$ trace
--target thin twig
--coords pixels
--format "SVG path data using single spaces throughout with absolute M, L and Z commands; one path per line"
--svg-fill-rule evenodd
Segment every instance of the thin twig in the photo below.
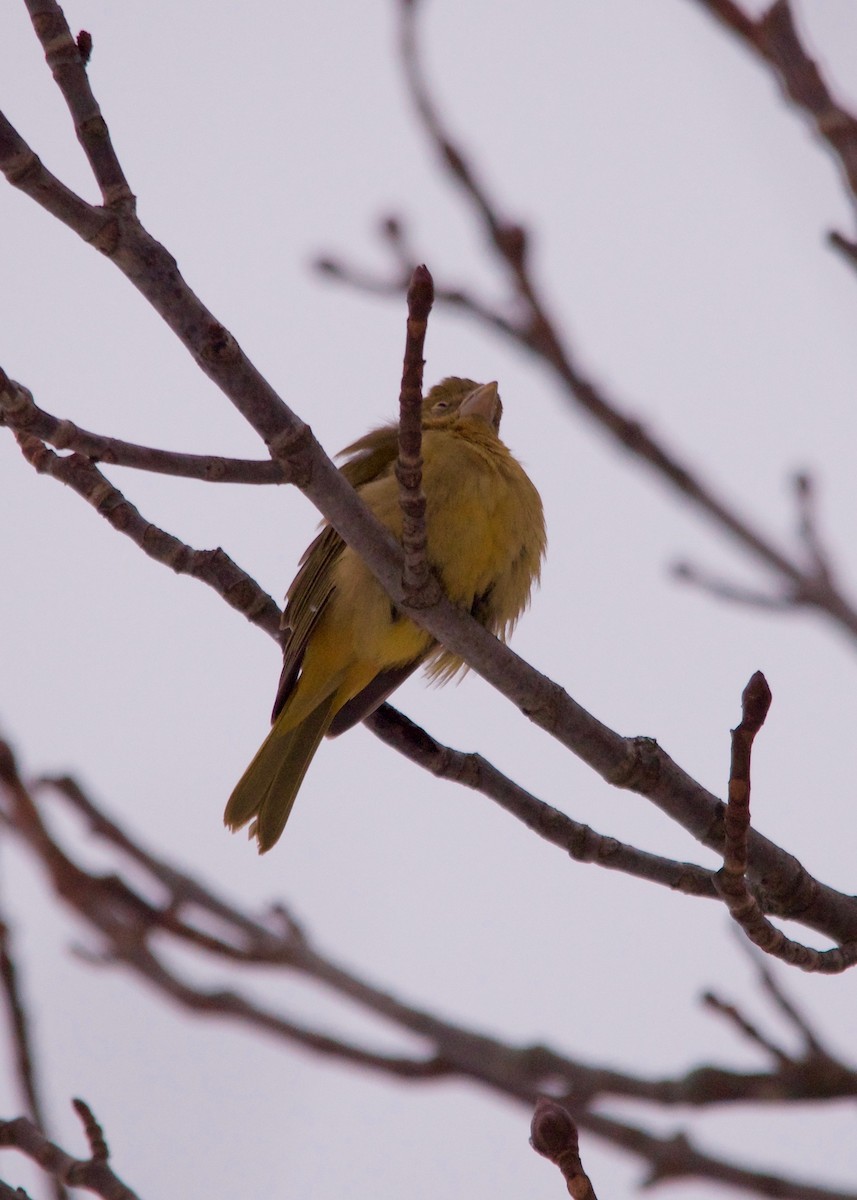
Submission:
M 109 1158 L 109 1151 L 102 1128 L 88 1104 L 80 1098 L 73 1098 L 72 1104 L 82 1123 L 90 1149 L 91 1158 L 93 1162 L 107 1162 Z
M 7 1011 L 17 1079 L 28 1115 L 36 1125 L 43 1129 L 47 1127 L 38 1087 L 29 1021 L 18 978 L 18 974 L 11 948 L 11 935 L 7 923 L 0 917 L 0 986 Z M 66 1190 L 60 1181 L 53 1180 L 53 1193 L 56 1200 L 66 1200 Z
M 853 199 L 857 202 L 857 118 L 834 98 L 817 65 L 803 45 L 787 0 L 777 0 L 756 20 L 747 15 L 733 0 L 695 0 L 741 38 L 746 47 L 768 62 L 774 70 L 787 98 L 813 120 L 817 133 L 838 158 Z
M 783 1068 L 790 1068 L 795 1060 L 742 1014 L 737 1007 L 724 1001 L 714 993 L 709 991 L 702 996 L 703 1003 L 714 1012 L 723 1017 L 749 1041 L 761 1049 Z
M 28 1118 L 20 1117 L 9 1121 L 0 1121 L 0 1146 L 13 1147 L 24 1153 L 55 1179 L 73 1188 L 82 1188 L 92 1192 L 104 1200 L 139 1200 L 138 1195 L 119 1179 L 105 1162 L 94 1159 L 84 1160 L 76 1159 L 51 1141 Z
M 826 580 L 832 584 L 832 570 L 830 556 L 824 544 L 820 533 L 816 501 L 816 488 L 814 479 L 808 472 L 799 472 L 794 476 L 793 483 L 798 515 L 797 535 L 805 548 L 815 577 Z
M 774 595 L 723 579 L 707 572 L 688 561 L 681 560 L 672 564 L 671 571 L 674 578 L 697 588 L 701 591 L 717 599 L 747 607 L 773 612 L 793 611 L 796 603 L 794 593 Z
M 86 69 L 86 60 L 91 50 L 91 37 L 82 51 L 72 36 L 57 0 L 25 0 L 36 33 L 42 45 L 48 65 L 72 116 L 77 137 L 86 155 L 106 207 L 134 209 L 134 198 L 112 145 L 106 122 L 90 87 Z
M 467 1078 L 531 1107 L 546 1086 L 560 1090 L 578 1126 L 647 1161 L 653 1178 L 697 1175 L 769 1195 L 855 1200 L 852 1194 L 825 1191 L 777 1176 L 775 1193 L 770 1191 L 772 1177 L 704 1154 L 684 1138 L 663 1138 L 587 1107 L 600 1098 L 624 1096 L 666 1105 L 714 1105 L 751 1099 L 766 1102 L 857 1095 L 857 1074 L 840 1064 L 840 1073 L 816 1074 L 800 1063 L 791 1072 L 739 1073 L 700 1067 L 678 1080 L 644 1080 L 605 1068 L 593 1068 L 542 1046 L 518 1047 L 443 1020 L 374 986 L 317 951 L 294 920 L 278 911 L 263 923 L 235 910 L 228 902 L 142 850 L 130 851 L 135 862 L 147 865 L 146 891 L 167 892 L 162 908 L 155 907 L 112 869 L 109 875 L 96 876 L 75 865 L 49 834 L 30 794 L 21 781 L 8 747 L 0 747 L 0 778 L 9 792 L 11 828 L 40 856 L 58 893 L 104 940 L 99 954 L 89 960 L 124 965 L 164 994 L 196 1014 L 238 1021 L 289 1043 L 414 1084 L 428 1078 Z M 387 1021 L 401 1033 L 418 1036 L 427 1047 L 421 1056 L 382 1055 L 277 1015 L 232 990 L 202 989 L 179 976 L 165 959 L 173 938 L 198 946 L 229 967 L 232 980 L 237 961 L 295 971 Z M 64 787 L 63 794 L 72 797 L 100 834 L 127 852 L 134 844 L 88 802 L 80 806 L 80 789 Z M 182 913 L 211 925 L 213 917 L 224 936 L 197 942 Z
M 73 450 L 96 462 L 209 482 L 256 484 L 278 484 L 290 482 L 288 469 L 273 460 L 243 460 L 214 455 L 198 455 L 163 450 L 128 442 L 82 429 L 69 420 L 57 418 L 36 405 L 29 390 L 9 378 L 0 367 L 0 422 L 18 432 L 28 433 L 61 450 Z
M 830 1060 L 831 1056 L 807 1017 L 799 1011 L 795 1004 L 787 995 L 784 988 L 777 980 L 768 963 L 763 956 L 753 951 L 752 956 L 755 962 L 761 986 L 778 1009 L 798 1033 L 803 1041 L 806 1054 Z
M 433 281 L 428 268 L 423 264 L 414 269 L 407 294 L 407 329 L 399 403 L 398 455 L 395 472 L 399 487 L 399 503 L 402 513 L 402 542 L 404 557 L 402 584 L 403 594 L 409 604 L 420 607 L 432 605 L 438 597 L 439 585 L 430 570 L 427 557 L 426 498 L 422 488 L 422 404 L 423 352 L 429 314 L 433 303 Z
M 363 720 L 364 724 L 383 742 L 438 777 L 477 791 L 494 801 L 545 840 L 564 851 L 576 862 L 590 863 L 664 886 L 687 895 L 709 898 L 716 897 L 712 871 L 698 865 L 670 859 L 643 851 L 609 836 L 600 834 L 531 794 L 506 776 L 480 754 L 456 750 L 440 742 L 389 704 L 384 704 Z
M 726 904 L 731 916 L 755 945 L 769 954 L 809 972 L 838 974 L 857 963 L 857 938 L 827 951 L 819 951 L 788 938 L 765 917 L 761 907 L 747 885 L 748 841 L 750 830 L 750 764 L 753 742 L 764 722 L 771 700 L 771 693 L 763 674 L 758 671 L 750 678 L 742 696 L 742 720 L 732 732 L 732 760 L 728 791 L 728 801 L 724 824 L 725 831 L 723 865 L 716 877 L 716 887 Z
M 568 1193 L 576 1200 L 598 1200 L 588 1177 L 584 1171 L 580 1157 L 577 1127 L 566 1109 L 554 1100 L 539 1097 L 532 1119 L 530 1143 L 535 1150 L 555 1164 L 560 1170 L 566 1183 Z
M 210 551 L 196 550 L 145 519 L 138 510 L 88 459 L 78 454 L 59 456 L 49 449 L 38 439 L 26 434 L 15 434 L 22 451 L 35 470 L 49 475 L 70 487 L 89 503 L 116 529 L 132 540 L 150 557 L 180 574 L 186 574 L 205 582 L 252 623 L 277 637 L 279 629 L 280 610 L 271 597 L 266 595 L 220 548 Z

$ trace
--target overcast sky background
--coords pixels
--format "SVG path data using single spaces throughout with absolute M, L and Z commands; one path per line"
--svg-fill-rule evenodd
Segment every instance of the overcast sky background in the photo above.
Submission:
M 764 1062 L 697 1001 L 711 987 L 786 1041 L 720 908 L 570 861 L 481 797 L 426 776 L 360 728 L 320 748 L 281 844 L 263 859 L 220 824 L 225 798 L 264 735 L 279 668 L 275 646 L 206 588 L 150 561 L 69 491 L 31 471 L 7 431 L 0 439 L 0 723 L 29 773 L 71 771 L 141 840 L 253 910 L 279 898 L 294 908 L 322 948 L 403 998 L 516 1043 L 543 1041 L 592 1063 L 665 1076 L 707 1063 L 759 1070 Z M 853 215 L 834 164 L 764 70 L 689 0 L 509 3 L 431 0 L 423 20 L 429 74 L 443 112 L 510 215 L 533 229 L 535 270 L 585 369 L 784 545 L 794 536 L 790 474 L 805 467 L 818 477 L 825 536 L 854 594 L 857 277 L 823 241 L 830 227 L 853 235 Z M 395 411 L 403 342 L 404 305 L 365 297 L 314 276 L 308 265 L 320 251 L 386 270 L 375 230 L 381 214 L 400 212 L 437 280 L 503 294 L 473 219 L 440 174 L 414 122 L 399 75 L 393 3 L 68 2 L 69 24 L 95 37 L 90 76 L 147 227 L 174 253 L 184 276 L 331 453 Z M 570 409 L 547 372 L 466 319 L 438 310 L 427 335 L 427 383 L 451 373 L 501 381 L 505 439 L 527 466 L 545 501 L 550 543 L 543 584 L 512 645 L 615 730 L 654 736 L 693 777 L 723 795 L 741 691 L 754 669 L 764 669 L 775 699 L 754 755 L 754 822 L 828 884 L 854 892 L 855 648 L 819 617 L 729 608 L 672 580 L 668 565 L 681 556 L 745 582 L 765 583 L 741 552 Z M 191 1021 L 120 971 L 92 969 L 69 954 L 87 935 L 55 905 L 36 866 L 7 838 L 0 845 L 3 906 L 14 928 L 54 1130 L 66 1149 L 84 1151 L 70 1096 L 85 1096 L 106 1128 L 115 1170 L 143 1197 L 558 1197 L 560 1174 L 527 1147 L 529 1112 L 467 1084 L 392 1085 L 214 1022 Z M 256 437 L 114 267 L 10 187 L 0 188 L 0 362 L 49 411 L 110 435 L 186 451 L 262 456 Z M 659 853 L 713 865 L 714 859 L 640 797 L 609 788 L 473 674 L 441 691 L 410 680 L 394 703 L 444 741 L 475 751 L 579 821 Z M 318 516 L 295 490 L 214 486 L 114 470 L 107 472 L 148 517 L 198 548 L 220 545 L 279 599 Z M 852 1106 L 649 1114 L 629 1104 L 608 1109 L 667 1132 L 687 1130 L 710 1152 L 843 1188 L 857 1177 Z M 4 110 L 53 172 L 93 201 L 95 189 L 24 9 L 8 0 L 0 14 Z M 800 3 L 800 24 L 844 101 L 857 102 L 857 6 L 850 0 Z M 857 974 L 831 980 L 774 968 L 839 1053 L 853 1061 Z M 392 1046 L 390 1035 L 288 979 L 253 981 L 276 1008 Z M 584 1135 L 584 1161 L 601 1196 L 632 1196 L 641 1164 Z M 5 1040 L 0 1051 L 0 1112 L 20 1112 Z M 46 1195 L 12 1153 L 2 1156 L 2 1177 Z M 697 1200 L 727 1193 L 681 1184 L 662 1193 Z M 102 856 L 68 820 L 57 818 L 92 863 Z M 228 986 L 237 981 L 198 965 L 197 978 Z

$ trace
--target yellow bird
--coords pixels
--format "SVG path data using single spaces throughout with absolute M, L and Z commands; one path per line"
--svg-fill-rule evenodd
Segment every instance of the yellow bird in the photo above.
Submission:
M 341 733 L 376 709 L 404 679 L 425 662 L 430 678 L 445 682 L 465 665 L 397 609 L 357 553 L 328 525 L 306 551 L 288 594 L 283 624 L 287 631 L 283 669 L 272 716 L 272 729 L 230 796 L 223 820 L 233 831 L 250 822 L 261 853 L 271 848 L 281 835 L 310 762 L 323 736 Z M 422 448 L 428 558 L 450 600 L 470 612 L 484 627 L 505 640 L 528 602 L 547 545 L 542 504 L 534 485 L 497 434 L 502 408 L 496 382 L 479 385 L 470 380 L 448 378 L 429 391 L 423 403 Z M 401 540 L 402 518 L 394 469 L 397 456 L 397 427 L 393 424 L 370 432 L 341 453 L 351 456 L 340 469 L 379 521 Z

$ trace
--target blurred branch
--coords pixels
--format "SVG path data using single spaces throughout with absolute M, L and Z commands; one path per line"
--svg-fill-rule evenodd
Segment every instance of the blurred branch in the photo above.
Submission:
M 97 875 L 76 864 L 48 830 L 38 797 L 22 782 L 8 746 L 0 746 L 0 782 L 5 792 L 4 821 L 38 858 L 56 891 L 100 941 L 86 956 L 91 962 L 124 966 L 168 998 L 197 1015 L 226 1018 L 312 1052 L 405 1081 L 464 1077 L 532 1108 L 546 1088 L 559 1098 L 578 1126 L 648 1162 L 652 1178 L 687 1176 L 715 1179 L 765 1195 L 855 1199 L 855 1194 L 822 1191 L 791 1180 L 778 1180 L 779 1192 L 766 1191 L 771 1177 L 704 1154 L 683 1137 L 662 1137 L 593 1109 L 611 1097 L 646 1101 L 659 1107 L 680 1105 L 715 1106 L 730 1102 L 821 1101 L 857 1094 L 857 1072 L 831 1059 L 827 1071 L 816 1070 L 812 1052 L 805 1059 L 775 1060 L 770 1071 L 743 1074 L 714 1067 L 699 1068 L 677 1079 L 648 1079 L 589 1065 L 541 1045 L 519 1047 L 437 1017 L 378 988 L 316 949 L 303 928 L 280 906 L 260 919 L 237 910 L 229 901 L 139 846 L 88 799 L 77 784 L 67 778 L 52 782 L 88 823 L 93 832 L 118 854 L 110 874 Z M 179 945 L 197 949 L 235 976 L 236 967 L 265 965 L 312 981 L 345 1001 L 384 1020 L 405 1037 L 419 1039 L 425 1048 L 418 1054 L 387 1054 L 297 1023 L 230 989 L 204 988 L 181 977 L 168 962 Z M 129 856 L 146 877 L 136 886 L 122 876 L 120 856 Z M 145 898 L 154 891 L 164 897 L 158 905 Z
M 844 1065 L 828 1050 L 806 1016 L 799 1012 L 775 977 L 767 961 L 750 943 L 743 942 L 744 947 L 752 951 L 762 991 L 800 1038 L 800 1055 L 790 1054 L 774 1042 L 771 1036 L 748 1019 L 735 1005 L 727 1003 L 712 992 L 706 992 L 702 1001 L 714 1012 L 722 1016 L 749 1042 L 763 1051 L 783 1076 L 799 1077 L 806 1083 L 813 1078 L 822 1092 L 836 1091 Z M 853 1075 L 849 1068 L 844 1068 L 848 1074 Z
M 36 471 L 48 474 L 70 487 L 89 503 L 117 530 L 130 538 L 150 557 L 178 573 L 194 576 L 215 589 L 223 599 L 250 621 L 276 637 L 279 627 L 279 608 L 220 548 L 212 551 L 196 550 L 146 520 L 135 507 L 106 478 L 89 459 L 75 453 L 67 456 L 57 455 L 38 439 L 26 434 L 15 434 L 22 452 Z
M 87 1160 L 76 1159 L 48 1139 L 35 1124 L 24 1116 L 8 1121 L 0 1120 L 0 1147 L 11 1147 L 19 1150 L 30 1158 L 55 1180 L 72 1188 L 83 1188 L 106 1200 L 139 1200 L 138 1196 L 117 1177 L 107 1163 L 106 1145 L 101 1141 L 103 1157 L 99 1151 Z M 83 1119 L 87 1136 L 91 1140 L 93 1118 L 88 1106 L 78 1099 L 73 1105 Z
M 768 63 L 774 71 L 787 99 L 812 119 L 818 136 L 834 154 L 840 163 L 852 200 L 857 201 L 857 119 L 834 98 L 818 66 L 804 46 L 798 33 L 788 0 L 777 0 L 757 19 L 750 17 L 732 0 L 695 0 L 700 5 L 737 35 L 746 47 Z
M 857 639 L 857 607 L 833 582 L 828 573 L 801 564 L 725 500 L 662 441 L 626 412 L 580 369 L 537 284 L 531 269 L 528 234 L 521 224 L 502 215 L 501 207 L 481 178 L 471 158 L 457 142 L 441 118 L 425 78 L 420 55 L 417 28 L 418 2 L 398 0 L 400 19 L 400 49 L 406 83 L 421 124 L 444 169 L 474 211 L 498 262 L 509 280 L 510 296 L 505 305 L 493 305 L 476 299 L 468 288 L 436 283 L 436 300 L 452 305 L 534 354 L 554 371 L 570 401 L 600 425 L 618 444 L 642 460 L 776 576 L 783 599 L 771 602 L 771 607 L 813 606 Z M 404 289 L 409 265 L 402 260 L 409 247 L 402 222 L 388 219 L 383 228 L 385 242 L 394 249 L 395 269 L 392 278 L 379 278 L 328 256 L 317 264 L 325 273 L 365 290 L 383 294 L 400 294 Z M 713 4 L 739 33 L 752 24 L 734 4 Z
M 17 968 L 12 953 L 10 929 L 0 915 L 0 987 L 7 1012 L 9 1024 L 9 1032 L 18 1083 L 28 1115 L 36 1126 L 47 1128 L 39 1092 L 28 1016 L 19 984 Z M 55 1200 L 66 1200 L 67 1193 L 61 1182 L 54 1180 L 53 1193 Z
M 672 572 L 675 578 L 692 585 L 720 600 L 765 610 L 782 612 L 802 606 L 815 604 L 815 593 L 819 587 L 827 588 L 831 595 L 839 595 L 829 554 L 820 534 L 815 481 L 807 472 L 799 472 L 794 476 L 792 483 L 796 507 L 796 535 L 806 560 L 806 577 L 812 584 L 810 591 L 805 592 L 799 587 L 790 587 L 776 594 L 762 592 L 719 578 L 687 561 L 673 563 Z

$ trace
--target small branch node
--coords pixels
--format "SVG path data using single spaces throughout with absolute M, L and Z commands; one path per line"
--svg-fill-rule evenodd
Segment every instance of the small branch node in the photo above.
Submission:
M 73 1107 L 80 1118 L 89 1144 L 92 1162 L 106 1163 L 109 1158 L 109 1150 L 101 1127 L 88 1104 L 82 1098 L 73 1098 L 72 1103 Z
M 584 1171 L 580 1157 L 578 1132 L 575 1124 L 567 1110 L 554 1100 L 541 1097 L 537 1102 L 532 1119 L 530 1143 L 534 1150 L 554 1163 L 560 1170 L 566 1182 L 568 1193 L 576 1200 L 597 1200 L 592 1184 Z

